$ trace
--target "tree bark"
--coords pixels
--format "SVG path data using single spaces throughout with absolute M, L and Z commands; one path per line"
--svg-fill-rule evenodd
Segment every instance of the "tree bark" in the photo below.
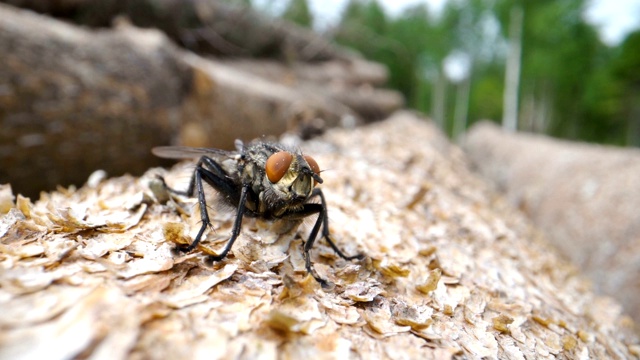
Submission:
M 354 55 L 334 45 L 311 30 L 289 23 L 264 16 L 248 8 L 213 0 L 138 0 L 134 1 L 122 0 L 85 0 L 67 1 L 3 0 L 3 2 L 70 20 L 79 24 L 95 27 L 108 27 L 117 16 L 125 16 L 136 26 L 146 28 L 158 28 L 177 43 L 190 50 L 198 53 L 238 57 L 275 57 L 281 59 L 295 59 L 305 61 L 319 61 L 350 58 Z
M 179 127 L 181 102 L 185 98 L 190 78 L 190 71 L 176 56 L 178 50 L 156 31 L 112 31 L 90 32 L 50 19 L 0 4 L 0 83 L 3 89 L 0 99 L 0 146 L 0 182 L 11 181 L 19 192 L 35 196 L 41 190 L 54 188 L 59 184 L 82 184 L 90 173 L 101 167 L 112 174 L 140 173 L 152 165 L 161 163 L 148 152 L 151 147 L 171 142 Z

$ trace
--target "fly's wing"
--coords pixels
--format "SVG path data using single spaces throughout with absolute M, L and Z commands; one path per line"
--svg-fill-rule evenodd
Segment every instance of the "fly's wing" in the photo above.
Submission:
M 227 151 L 219 149 L 209 148 L 200 148 L 176 146 L 161 146 L 159 147 L 155 147 L 151 150 L 154 155 L 161 158 L 174 159 L 195 159 L 203 156 L 207 156 L 220 161 L 226 159 L 235 157 L 239 153 L 231 151 Z
M 219 192 L 223 203 L 228 203 L 234 206 L 239 202 L 241 188 L 240 175 L 238 171 L 238 163 L 240 156 L 238 152 L 209 148 L 200 148 L 173 146 L 162 146 L 151 149 L 152 153 L 158 157 L 172 159 L 194 159 L 206 157 L 210 159 L 197 165 L 210 172 L 209 180 L 205 180 L 208 184 Z
M 216 172 L 221 176 L 219 171 L 215 171 L 216 168 L 223 172 L 225 177 L 239 183 L 240 174 L 238 172 L 238 162 L 241 156 L 239 152 L 210 148 L 201 148 L 174 146 L 161 146 L 152 148 L 152 153 L 158 157 L 172 159 L 197 159 L 205 156 L 211 159 L 215 165 L 211 165 L 211 163 L 204 162 L 202 166 L 212 171 Z

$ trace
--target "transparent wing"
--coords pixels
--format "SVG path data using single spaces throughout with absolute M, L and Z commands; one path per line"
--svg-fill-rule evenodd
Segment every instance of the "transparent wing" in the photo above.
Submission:
M 200 148 L 176 146 L 162 146 L 158 147 L 154 147 L 151 151 L 154 155 L 162 158 L 175 159 L 189 159 L 198 158 L 202 156 L 207 156 L 216 158 L 225 157 L 231 157 L 238 154 L 236 152 L 210 148 Z

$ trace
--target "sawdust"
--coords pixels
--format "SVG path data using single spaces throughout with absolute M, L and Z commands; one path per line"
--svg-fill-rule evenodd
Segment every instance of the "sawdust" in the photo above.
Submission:
M 347 254 L 366 253 L 366 260 L 350 262 L 339 258 L 323 240 L 317 242 L 311 256 L 319 273 L 337 285 L 327 292 L 303 269 L 302 244 L 310 229 L 308 222 L 296 229 L 271 232 L 269 222 L 248 220 L 228 259 L 208 265 L 204 260 L 206 251 L 218 251 L 230 233 L 234 213 L 213 206 L 210 210 L 214 230 L 209 232 L 200 250 L 186 255 L 173 250 L 176 244 L 194 239 L 200 221 L 194 200 L 164 196 L 154 181 L 159 173 L 177 187 L 188 182 L 190 165 L 180 164 L 171 170 L 151 169 L 142 178 L 94 176 L 89 186 L 43 194 L 37 202 L 14 196 L 7 186 L 0 188 L 0 241 L 0 358 L 98 358 L 339 359 L 556 358 L 637 358 L 639 346 L 629 320 L 613 300 L 594 296 L 589 285 L 572 266 L 560 259 L 529 223 L 468 170 L 465 157 L 429 123 L 405 112 L 387 121 L 354 130 L 333 130 L 322 138 L 303 145 L 306 153 L 312 154 L 322 168 L 332 237 Z

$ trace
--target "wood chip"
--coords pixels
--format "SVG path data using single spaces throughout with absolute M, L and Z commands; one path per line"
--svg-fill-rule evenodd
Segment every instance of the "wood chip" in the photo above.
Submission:
M 0 317 L 0 358 L 132 358 L 387 358 L 432 359 L 471 358 L 530 359 L 634 358 L 640 351 L 639 340 L 617 302 L 596 296 L 575 269 L 561 258 L 520 213 L 513 210 L 468 169 L 463 154 L 429 123 L 403 112 L 390 120 L 362 128 L 330 131 L 324 138 L 301 146 L 326 169 L 323 175 L 332 240 L 348 254 L 366 253 L 365 261 L 347 261 L 338 257 L 322 238 L 316 241 L 310 255 L 317 271 L 337 285 L 326 292 L 305 270 L 302 249 L 314 221 L 289 229 L 264 221 L 247 220 L 229 256 L 220 262 L 207 263 L 202 249 L 219 250 L 229 237 L 235 213 L 210 203 L 208 209 L 212 222 L 199 248 L 187 254 L 176 251 L 176 245 L 190 243 L 200 227 L 199 210 L 194 200 L 181 197 L 160 203 L 149 186 L 159 173 L 181 189 L 187 184 L 193 164 L 182 163 L 171 170 L 153 169 L 138 179 L 128 176 L 93 182 L 90 186 L 45 193 L 36 202 L 14 197 L 7 187 L 0 187 L 0 202 L 10 207 L 0 219 L 0 304 L 5 316 Z

